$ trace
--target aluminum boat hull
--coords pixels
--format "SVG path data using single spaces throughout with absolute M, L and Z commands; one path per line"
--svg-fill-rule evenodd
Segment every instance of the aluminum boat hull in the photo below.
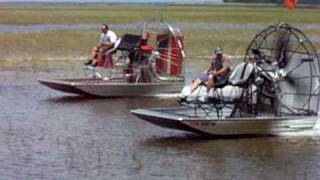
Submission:
M 89 95 L 89 94 L 77 88 L 77 84 L 81 84 L 81 80 L 78 80 L 78 81 L 70 79 L 71 80 L 61 80 L 59 79 L 55 80 L 39 79 L 38 82 L 52 89 L 63 92 L 73 94 L 85 95 Z
M 156 125 L 167 128 L 192 132 L 209 134 L 214 135 L 274 135 L 284 133 L 299 131 L 310 129 L 314 127 L 319 117 L 317 116 L 283 116 L 279 117 L 270 115 L 271 116 L 262 116 L 243 118 L 223 118 L 219 119 L 215 117 L 191 117 L 187 115 L 191 112 L 186 111 L 193 111 L 192 109 L 182 108 L 174 108 L 168 109 L 156 109 L 150 110 L 142 109 L 130 110 L 133 114 L 142 119 Z
M 40 83 L 52 89 L 68 93 L 84 95 L 89 95 L 103 97 L 126 97 L 149 96 L 157 96 L 167 94 L 171 94 L 178 93 L 184 85 L 184 82 L 168 82 L 146 83 L 130 83 L 122 82 L 118 80 L 105 80 L 83 79 L 71 79 L 51 80 L 41 79 L 43 80 L 38 80 Z

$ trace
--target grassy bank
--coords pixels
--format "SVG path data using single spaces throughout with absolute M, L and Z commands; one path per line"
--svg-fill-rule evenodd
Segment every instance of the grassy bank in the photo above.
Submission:
M 3 5 L 0 8 L 0 24 L 49 24 L 56 23 L 61 24 L 72 23 L 98 23 L 105 22 L 114 24 L 115 23 L 124 23 L 142 21 L 149 18 L 156 18 L 163 17 L 172 22 L 206 22 L 211 23 L 215 22 L 232 23 L 267 23 L 284 22 L 304 24 L 305 23 L 320 23 L 320 14 L 318 9 L 299 8 L 293 11 L 290 11 L 282 7 L 242 7 L 216 5 L 200 6 L 181 5 L 169 6 L 154 6 L 146 5 L 144 6 L 122 5 L 51 5 L 15 6 Z
M 106 22 L 111 24 L 120 23 L 129 23 L 140 22 L 147 19 L 163 17 L 170 22 L 200 23 L 242 23 L 273 24 L 281 21 L 296 24 L 301 24 L 320 23 L 320 14 L 318 9 L 308 9 L 300 8 L 294 11 L 289 11 L 283 8 L 275 7 L 270 7 L 264 8 L 260 7 L 210 6 L 186 6 L 182 5 L 172 6 L 135 6 L 113 5 L 104 5 L 100 6 L 94 5 L 80 6 L 70 5 L 64 6 L 60 5 L 42 6 L 44 5 L 20 6 L 7 6 L 0 6 L 0 24 L 50 24 L 97 23 L 97 24 Z M 40 66 L 50 60 L 60 59 L 57 64 L 61 64 L 61 62 L 75 62 L 80 59 L 85 60 L 88 56 L 92 47 L 98 40 L 99 31 L 95 30 L 60 30 L 51 32 L 13 33 L 0 33 L 0 67 L 12 67 L 22 65 L 26 66 L 35 64 Z M 208 56 L 214 47 L 218 45 L 223 46 L 226 51 L 233 55 L 243 55 L 247 46 L 253 37 L 258 31 L 256 30 L 183 30 L 185 37 L 185 51 L 188 57 L 199 56 Z M 307 30 L 307 35 L 320 37 L 320 30 Z M 127 30 L 117 30 L 117 34 L 121 36 Z M 317 48 L 320 48 L 320 44 L 315 44 Z
M 0 52 L 2 56 L 2 59 L 40 59 L 56 57 L 56 58 L 73 57 L 84 57 L 88 55 L 92 46 L 99 40 L 97 39 L 99 32 L 97 31 L 84 31 L 63 30 L 59 31 L 40 33 L 0 33 Z M 185 51 L 188 56 L 208 55 L 214 46 L 219 45 L 223 45 L 231 54 L 242 54 L 248 43 L 249 43 L 256 31 L 234 31 L 232 30 L 224 31 L 189 30 L 184 31 L 185 39 Z M 121 35 L 125 32 L 118 31 L 117 33 Z
M 91 31 L 71 30 L 61 30 L 57 31 L 39 33 L 35 32 L 29 33 L 0 33 L 0 53 L 3 59 L 13 59 L 17 57 L 30 59 L 35 58 L 55 57 L 60 58 L 67 56 L 73 57 L 74 56 L 79 57 L 88 55 L 93 45 L 98 41 L 99 31 L 89 30 Z M 214 46 L 220 45 L 224 46 L 226 50 L 233 54 L 238 55 L 242 54 L 247 46 L 258 31 L 256 30 L 226 30 L 222 31 L 196 30 L 186 30 L 183 31 L 185 38 L 185 50 L 188 56 L 192 56 L 207 55 Z M 313 36 L 320 36 L 320 32 L 314 31 L 306 31 L 306 34 Z M 124 34 L 126 30 L 116 31 L 119 36 Z M 314 44 L 319 48 L 320 48 L 319 44 Z

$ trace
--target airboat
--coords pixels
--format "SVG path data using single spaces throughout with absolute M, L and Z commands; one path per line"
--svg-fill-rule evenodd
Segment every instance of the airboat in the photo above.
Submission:
M 214 135 L 269 135 L 300 131 L 310 129 L 314 127 L 318 119 L 320 83 L 319 62 L 319 58 L 316 50 L 311 42 L 302 31 L 288 24 L 283 23 L 269 26 L 256 35 L 247 48 L 244 61 L 234 67 L 228 79 L 224 82 L 218 83 L 207 98 L 201 98 L 202 94 L 201 88 L 193 97 L 180 100 L 180 106 L 171 108 L 145 109 L 139 109 L 130 111 L 138 117 L 149 122 L 162 127 L 198 133 Z
M 69 79 L 43 79 L 37 80 L 42 84 L 56 90 L 68 93 L 103 97 L 144 96 L 155 96 L 169 94 L 178 93 L 184 85 L 184 81 L 183 62 L 184 58 L 183 43 L 184 37 L 180 30 L 171 26 L 170 24 L 162 20 L 152 20 L 141 23 L 138 27 L 138 33 L 128 33 L 123 35 L 115 44 L 114 48 L 106 52 L 104 60 L 98 63 L 96 67 L 86 66 L 84 72 L 87 78 Z

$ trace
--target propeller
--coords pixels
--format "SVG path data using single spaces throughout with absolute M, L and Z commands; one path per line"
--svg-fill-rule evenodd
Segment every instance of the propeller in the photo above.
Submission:
M 302 31 L 288 24 L 282 23 L 269 26 L 256 35 L 248 46 L 245 58 L 245 61 L 252 62 L 255 64 L 255 76 L 262 79 L 256 85 L 261 87 L 262 91 L 261 105 L 275 104 L 275 111 L 274 112 L 280 115 L 289 114 L 299 115 L 313 112 L 318 113 L 320 93 L 320 66 L 319 57 L 315 47 Z
M 288 56 L 288 52 L 289 44 L 291 33 L 285 29 L 281 30 L 279 30 L 275 35 L 275 44 L 274 46 L 275 58 L 278 63 L 279 68 L 283 68 L 287 66 L 289 60 Z

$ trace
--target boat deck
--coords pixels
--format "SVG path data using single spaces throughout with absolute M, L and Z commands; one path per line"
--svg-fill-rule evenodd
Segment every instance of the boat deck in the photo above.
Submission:
M 195 119 L 204 118 L 217 119 L 218 117 L 217 111 L 216 111 L 209 106 L 205 106 L 201 108 L 183 107 L 179 107 L 160 109 L 152 109 L 156 112 L 173 115 L 173 116 L 177 116 L 185 118 Z M 231 112 L 231 109 L 229 108 L 223 108 L 220 113 L 221 113 L 223 119 L 224 118 L 230 116 Z

